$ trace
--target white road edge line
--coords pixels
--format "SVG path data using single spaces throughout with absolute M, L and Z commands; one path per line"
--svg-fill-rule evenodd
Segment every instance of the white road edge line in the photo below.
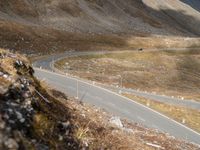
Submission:
M 200 133 L 199 133 L 188 127 L 168 117 L 148 107 L 128 98 L 124 96 L 118 94 L 102 87 L 100 87 L 96 85 L 91 84 L 76 78 L 72 77 L 70 77 L 60 74 L 46 70 L 34 67 L 34 69 L 42 71 L 53 74 L 67 78 L 75 80 L 79 80 L 77 81 L 87 84 L 91 86 L 93 86 L 97 88 L 101 89 L 113 94 L 125 99 L 126 99 L 126 100 L 141 106 L 147 109 L 152 111 L 152 112 L 156 113 L 161 116 L 181 126 L 187 129 L 200 136 Z
M 138 119 L 144 122 L 145 122 L 145 119 L 141 118 L 143 117 L 137 116 Z

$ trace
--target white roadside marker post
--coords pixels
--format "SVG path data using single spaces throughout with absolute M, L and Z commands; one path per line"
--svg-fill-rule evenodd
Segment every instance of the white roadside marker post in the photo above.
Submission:
M 52 67 L 52 72 L 54 72 L 54 65 L 55 61 L 53 56 Z
M 120 76 L 120 87 L 121 89 L 119 90 L 119 94 L 123 93 L 122 92 L 122 90 L 121 90 L 123 85 L 122 84 L 123 80 L 121 75 L 117 75 L 119 78 Z
M 184 117 L 182 120 L 183 125 L 184 124 L 185 124 L 186 121 Z
M 78 93 L 79 94 L 78 90 L 79 90 L 78 78 L 76 81 L 77 81 L 76 84 L 77 88 L 76 86 L 76 99 L 80 98 L 79 97 Z

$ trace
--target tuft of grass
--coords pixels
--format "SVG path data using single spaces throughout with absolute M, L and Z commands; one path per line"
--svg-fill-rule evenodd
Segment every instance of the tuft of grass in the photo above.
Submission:
M 55 125 L 54 122 L 49 120 L 48 117 L 41 113 L 39 113 L 35 115 L 33 120 L 34 120 L 33 126 L 34 130 L 34 132 L 38 134 L 38 136 L 43 137 L 49 136 L 49 132 L 50 133 L 52 132 Z
M 89 128 L 88 127 L 84 128 L 81 127 L 77 129 L 79 130 L 76 131 L 76 133 L 75 137 L 79 140 L 84 141 L 85 138 L 86 140 L 88 136 L 87 133 L 89 132 Z

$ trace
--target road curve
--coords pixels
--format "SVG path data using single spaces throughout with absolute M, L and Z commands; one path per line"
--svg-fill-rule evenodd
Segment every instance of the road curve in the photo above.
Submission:
M 186 107 L 194 109 L 200 110 L 200 102 L 196 102 L 198 101 L 184 99 L 184 100 L 177 98 L 173 98 L 168 96 L 164 96 L 156 94 L 149 93 L 141 91 L 133 90 L 135 89 L 118 88 L 111 86 L 104 85 L 102 86 L 108 89 L 112 89 L 113 91 L 117 91 L 121 90 L 123 92 L 128 92 L 133 94 L 139 96 L 150 99 L 151 100 L 166 103 L 172 105 L 174 105 Z M 72 52 L 68 52 L 60 54 L 50 56 L 39 60 L 35 62 L 34 61 L 34 66 L 37 67 L 41 67 L 44 69 L 50 70 L 52 71 L 54 70 L 51 65 L 54 61 L 59 60 L 63 58 L 77 56 L 90 55 L 110 53 L 112 52 L 108 51 L 90 51 L 84 52 L 70 51 Z M 182 50 L 182 49 L 175 49 L 178 50 Z M 168 50 L 170 50 L 169 48 Z
M 94 105 L 104 109 L 113 114 L 130 120 L 135 122 L 140 123 L 148 127 L 157 129 L 160 131 L 166 132 L 175 137 L 181 139 L 189 141 L 200 145 L 200 134 L 185 126 L 159 113 L 149 108 L 131 100 L 127 98 L 110 91 L 102 88 L 74 78 L 69 77 L 48 71 L 43 70 L 41 69 L 35 68 L 35 76 L 46 81 L 48 83 L 55 88 L 62 91 L 70 96 L 77 96 L 77 82 L 78 84 L 78 97 L 83 101 Z

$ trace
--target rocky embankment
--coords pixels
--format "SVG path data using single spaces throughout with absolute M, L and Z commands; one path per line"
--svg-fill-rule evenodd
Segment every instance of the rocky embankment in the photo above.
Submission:
M 1 59 L 0 64 L 0 81 L 1 79 L 0 91 L 0 149 L 40 149 L 44 150 L 52 148 L 55 149 L 78 149 L 80 145 L 78 141 L 72 136 L 73 130 L 67 123 L 70 119 L 69 114 L 65 108 L 59 103 L 54 101 L 55 99 L 49 96 L 45 90 L 41 87 L 39 82 L 33 76 L 34 71 L 26 59 L 21 56 L 3 51 L 1 51 L 0 55 Z

